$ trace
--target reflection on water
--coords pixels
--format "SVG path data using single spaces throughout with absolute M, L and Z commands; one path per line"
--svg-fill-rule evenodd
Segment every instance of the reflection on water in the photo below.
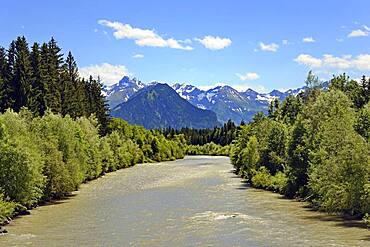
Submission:
M 179 161 L 140 165 L 109 174 L 82 187 L 75 197 L 32 210 L 31 215 L 18 218 L 6 227 L 10 234 L 0 237 L 0 246 L 370 246 L 370 234 L 368 230 L 360 227 L 357 221 L 344 221 L 336 217 L 318 213 L 311 210 L 302 203 L 283 199 L 277 194 L 249 188 L 230 172 L 232 168 L 228 158 L 199 156 L 191 157 Z

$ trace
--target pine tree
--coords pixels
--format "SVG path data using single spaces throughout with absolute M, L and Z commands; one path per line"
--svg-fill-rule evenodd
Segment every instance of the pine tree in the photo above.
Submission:
M 79 77 L 77 65 L 71 52 L 69 52 L 66 59 L 63 69 L 61 98 L 62 104 L 62 114 L 64 115 L 68 114 L 73 118 L 84 115 L 81 111 L 82 107 L 79 107 L 81 98 L 80 98 L 76 89 L 77 89 Z
M 5 49 L 2 47 L 0 47 L 0 113 L 5 111 L 5 109 L 4 107 L 6 98 L 5 89 L 6 83 L 5 79 L 6 65 L 7 67 L 6 54 Z
M 15 58 L 16 48 L 15 41 L 12 41 L 8 49 L 6 59 L 6 65 L 3 73 L 4 75 L 3 95 L 4 93 L 2 109 L 4 110 L 4 111 L 9 108 L 12 108 L 14 104 L 14 98 L 12 97 L 14 93 L 14 89 L 12 85 L 14 81 L 14 72 Z
M 31 58 L 32 74 L 32 94 L 31 99 L 28 106 L 31 111 L 36 115 L 42 116 L 45 112 L 46 108 L 43 95 L 44 90 L 43 85 L 44 87 L 41 65 L 41 60 L 40 47 L 38 43 L 34 43 L 31 49 L 30 60 Z
M 31 97 L 32 91 L 32 71 L 30 59 L 30 53 L 28 47 L 27 41 L 26 41 L 25 37 L 18 37 L 15 43 L 16 53 L 15 51 L 14 77 L 11 84 L 13 104 L 12 108 L 16 111 L 19 111 L 23 107 L 28 107 L 32 101 Z
M 46 61 L 47 69 L 47 89 L 45 97 L 47 107 L 51 109 L 52 111 L 57 113 L 61 113 L 62 109 L 61 100 L 61 90 L 60 85 L 61 77 L 60 79 L 61 66 L 63 63 L 63 54 L 61 54 L 61 50 L 58 46 L 54 38 L 52 38 L 47 45 L 47 63 Z

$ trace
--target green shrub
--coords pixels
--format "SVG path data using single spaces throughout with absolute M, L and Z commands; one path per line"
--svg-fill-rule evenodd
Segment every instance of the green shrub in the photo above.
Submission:
M 253 186 L 257 188 L 265 188 L 263 189 L 270 188 L 272 185 L 271 176 L 269 172 L 266 167 L 262 166 L 257 170 L 251 180 Z

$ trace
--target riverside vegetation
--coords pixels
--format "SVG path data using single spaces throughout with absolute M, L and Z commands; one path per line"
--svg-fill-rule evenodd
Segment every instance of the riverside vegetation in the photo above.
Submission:
M 185 141 L 183 135 L 175 135 L 167 139 L 158 131 L 150 131 L 138 126 L 132 126 L 120 119 L 110 119 L 104 97 L 101 92 L 101 83 L 91 77 L 87 80 L 79 77 L 77 66 L 71 53 L 64 59 L 60 49 L 54 39 L 42 45 L 35 43 L 30 52 L 25 37 L 20 37 L 11 43 L 9 49 L 0 48 L 0 118 L 0 222 L 6 222 L 12 215 L 23 212 L 43 202 L 63 197 L 78 189 L 80 184 L 98 177 L 106 173 L 131 166 L 138 163 L 171 160 L 184 157 Z
M 251 123 L 242 128 L 231 149 L 230 158 L 238 173 L 254 187 L 276 191 L 290 198 L 296 197 L 310 201 L 315 208 L 333 213 L 342 213 L 364 218 L 365 222 L 369 222 L 370 205 L 370 99 L 370 80 L 363 77 L 360 83 L 349 79 L 345 74 L 333 78 L 330 82 L 330 87 L 328 91 L 321 90 L 318 78 L 310 72 L 306 82 L 308 88 L 297 96 L 290 96 L 281 103 L 274 101 L 270 107 L 268 117 L 261 114 L 256 115 Z

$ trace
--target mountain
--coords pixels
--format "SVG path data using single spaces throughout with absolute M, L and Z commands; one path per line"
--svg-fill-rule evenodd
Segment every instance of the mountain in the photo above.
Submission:
M 190 85 L 180 84 L 175 84 L 173 87 L 179 95 L 194 105 L 201 108 L 211 110 L 215 112 L 220 122 L 226 122 L 230 119 L 239 124 L 243 120 L 250 121 L 254 114 L 260 111 L 267 112 L 268 102 L 261 103 L 260 101 L 254 99 L 257 97 L 253 95 L 253 99 L 229 86 L 220 86 L 204 91 Z M 253 92 L 257 95 L 259 93 Z
M 133 124 L 141 125 L 148 129 L 170 127 L 178 129 L 183 127 L 198 128 L 212 128 L 215 126 L 220 124 L 215 113 L 209 110 L 200 109 L 178 95 L 175 90 L 166 84 L 157 83 L 153 85 L 147 86 L 129 97 L 127 101 L 120 104 L 111 110 L 111 115 L 114 117 L 119 117 Z
M 125 102 L 134 94 L 138 91 L 146 86 L 145 84 L 135 78 L 131 79 L 127 76 L 124 76 L 117 84 L 111 85 L 113 86 L 103 88 L 103 90 L 107 97 L 109 106 L 112 109 L 119 104 L 123 102 Z
M 271 101 L 275 99 L 283 100 L 289 95 L 295 95 L 302 91 L 305 87 L 295 89 L 291 89 L 283 92 L 278 90 L 274 90 L 269 93 L 260 93 L 251 89 L 241 92 L 229 86 L 219 86 L 206 90 L 202 90 L 192 85 L 175 83 L 172 87 L 181 97 L 189 102 L 193 105 L 199 108 L 212 111 L 216 113 L 219 122 L 223 123 L 228 121 L 230 119 L 239 124 L 243 120 L 247 122 L 251 120 L 256 113 L 261 111 L 267 113 L 268 107 Z M 127 101 L 138 91 L 144 88 L 158 84 L 158 82 L 152 82 L 146 85 L 135 79 L 130 80 L 128 77 L 124 77 L 119 83 L 112 86 L 106 92 L 108 101 L 111 108 L 112 109 L 119 104 Z

